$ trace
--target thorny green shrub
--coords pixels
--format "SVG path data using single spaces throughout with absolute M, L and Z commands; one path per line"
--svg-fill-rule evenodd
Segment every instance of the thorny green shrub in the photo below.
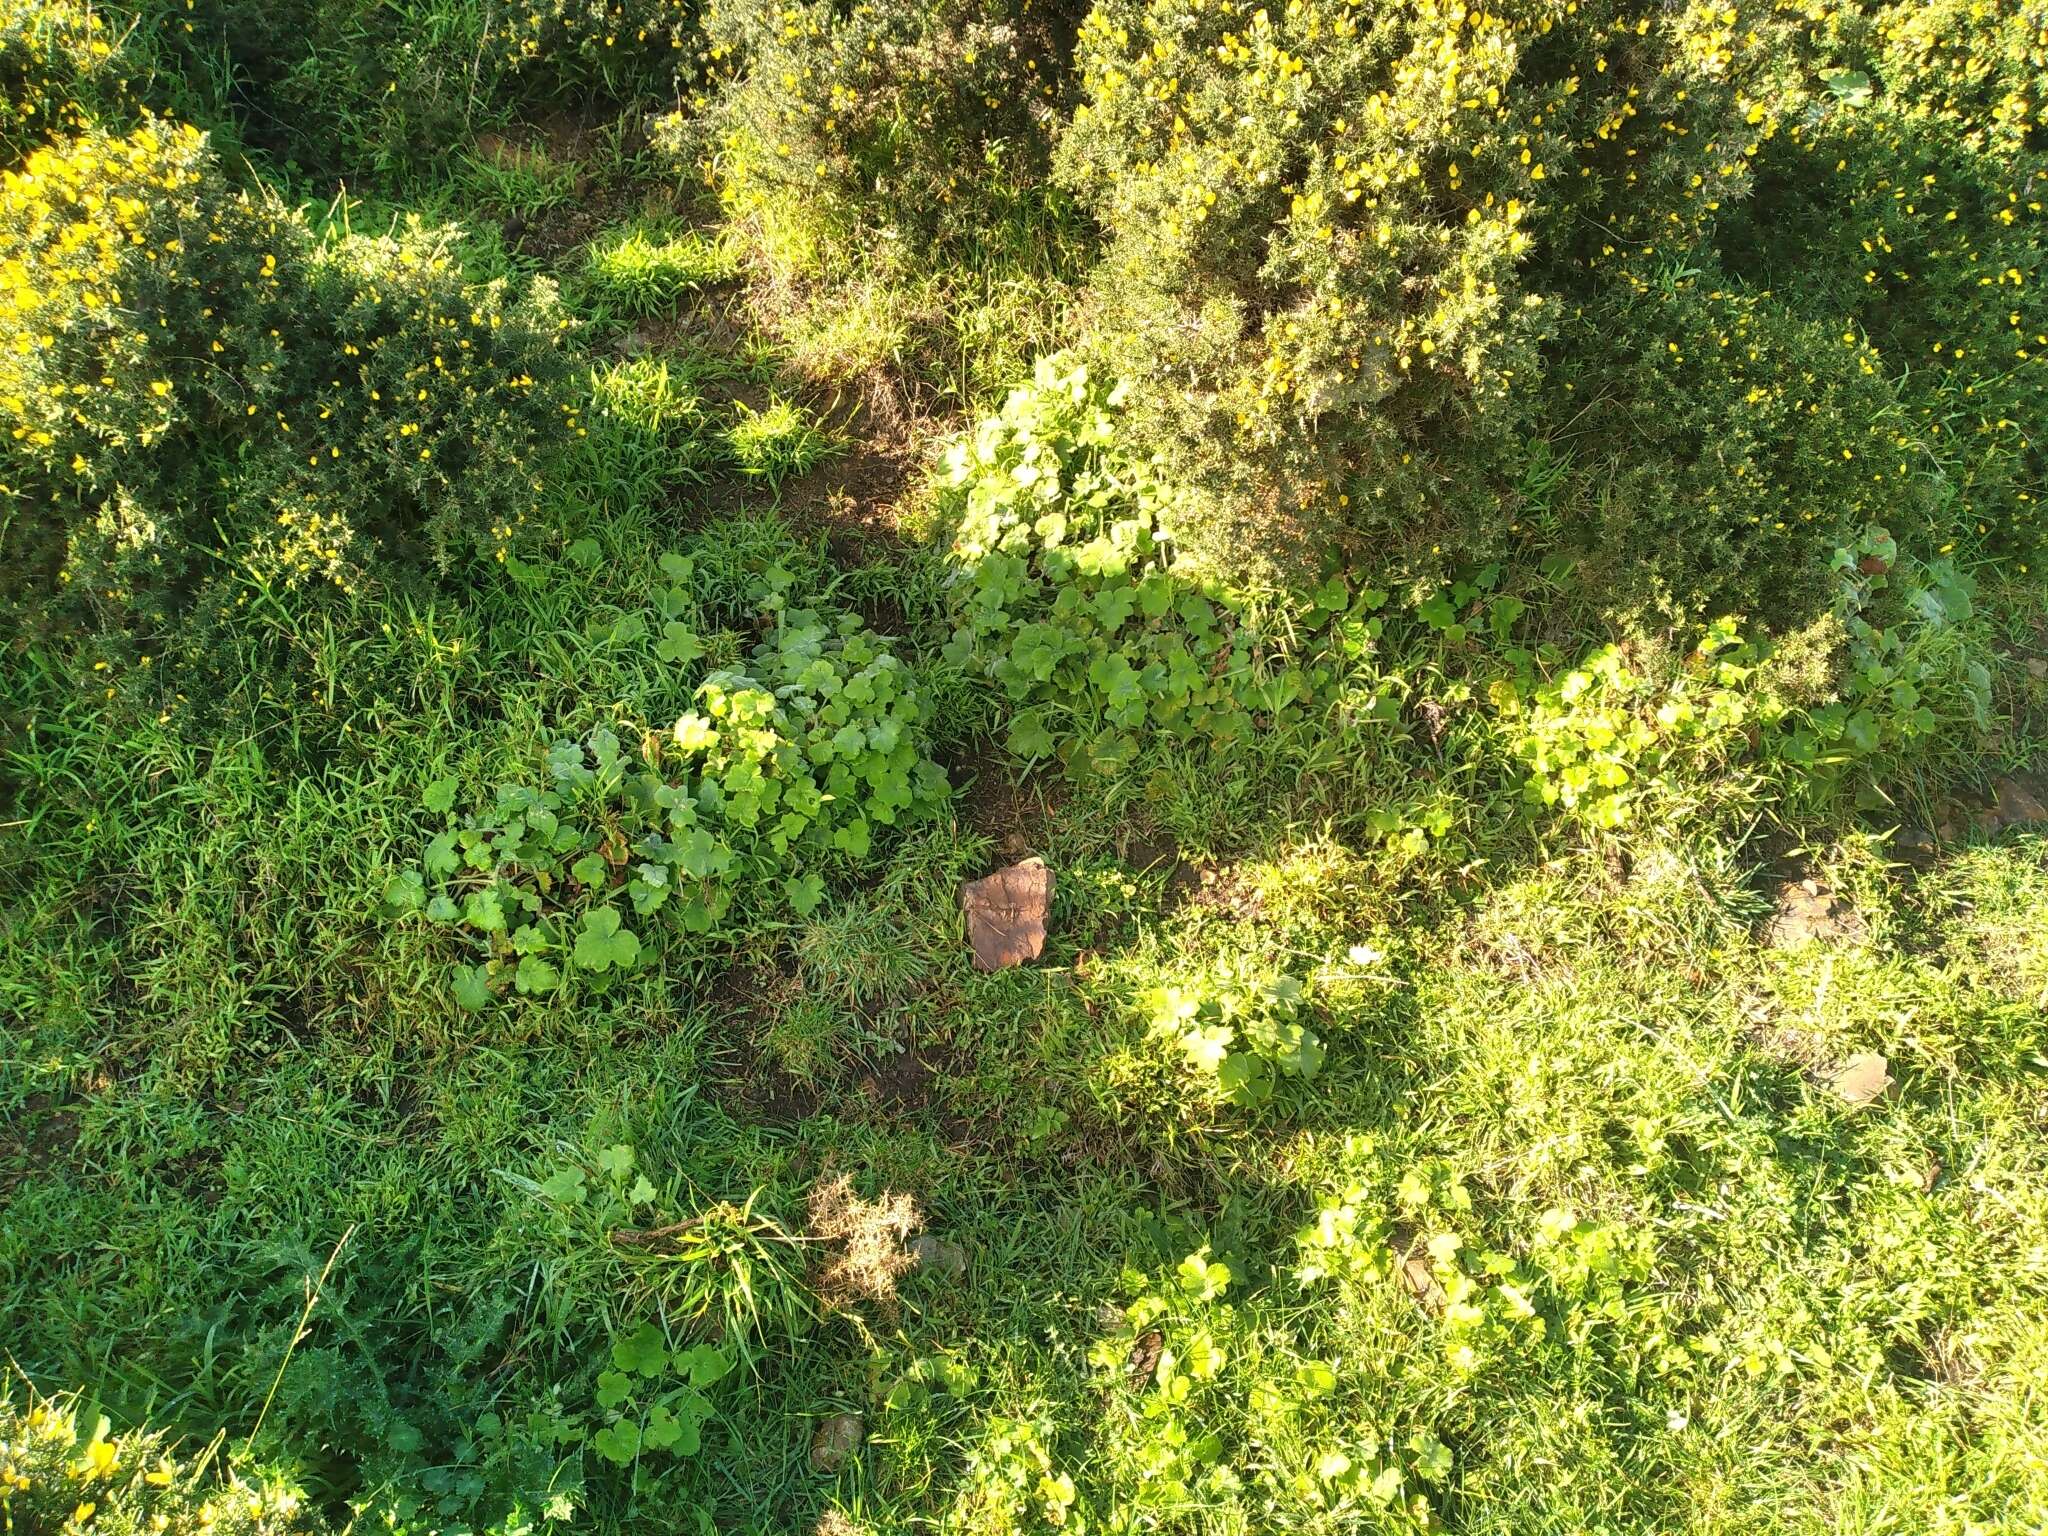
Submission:
M 980 239 L 1011 204 L 1041 196 L 1061 72 L 1047 6 L 1010 0 L 991 6 L 942 0 L 929 4 L 834 4 L 824 0 L 707 0 L 703 20 L 708 72 L 717 89 L 700 105 L 701 123 L 678 117 L 663 132 L 671 151 L 704 155 L 728 204 L 743 216 L 781 209 L 784 217 L 803 209 L 803 222 L 850 218 L 870 230 L 878 217 L 924 245 Z
M 695 0 L 523 0 L 505 7 L 488 41 L 510 72 L 540 75 L 564 93 L 593 84 L 615 99 L 674 102 L 685 83 L 695 77 L 698 64 L 697 11 Z
M 1203 485 L 1213 501 L 1200 531 L 1208 554 L 1241 565 L 1244 541 L 1282 550 L 1336 535 L 1485 556 L 1493 540 L 1485 477 L 1516 429 L 1556 304 L 1522 276 L 1548 230 L 1609 189 L 1635 222 L 1697 223 L 1705 197 L 1672 167 L 1712 159 L 1696 146 L 1742 121 L 1713 64 L 1689 50 L 1692 10 L 1666 18 L 1629 3 L 1503 5 L 1489 11 L 1315 0 L 1274 7 L 1100 0 L 1083 25 L 1076 59 L 1084 97 L 1060 146 L 1060 173 L 1110 234 L 1094 280 L 1102 302 L 1096 338 L 1135 386 L 1141 440 L 1170 452 L 1177 477 Z M 1628 141 L 1625 190 L 1592 171 Z M 1715 181 L 1741 178 L 1740 155 L 1704 167 Z
M 152 120 L 125 138 L 95 132 L 47 146 L 0 179 L 0 322 L 15 341 L 0 353 L 9 597 L 34 606 L 55 606 L 160 655 L 175 620 L 248 600 L 224 565 L 277 589 L 357 586 L 390 574 L 503 550 L 534 504 L 545 453 L 576 429 L 575 411 L 561 399 L 563 318 L 544 279 L 523 290 L 465 280 L 453 232 L 410 223 L 389 237 L 345 236 L 317 243 L 305 220 L 270 192 L 232 188 L 197 130 Z
M 82 1419 L 76 1395 L 42 1398 L 31 1390 L 24 1406 L 10 1392 L 0 1399 L 0 1528 L 36 1536 L 145 1536 L 162 1531 L 204 1531 L 210 1536 L 283 1536 L 327 1529 L 293 1485 L 268 1475 L 237 1476 L 189 1450 L 177 1455 L 169 1435 L 142 1429 L 115 1434 L 107 1418 Z
M 665 732 L 647 732 L 631 747 L 606 727 L 549 747 L 543 784 L 500 783 L 490 804 L 452 822 L 428 844 L 420 869 L 407 869 L 386 884 L 385 906 L 449 928 L 473 954 L 453 972 L 457 1002 L 478 1009 L 501 993 L 553 994 L 571 977 L 592 980 L 639 968 L 663 929 L 712 934 L 741 899 L 744 923 L 778 910 L 807 915 L 822 902 L 827 874 L 867 859 L 877 832 L 931 812 L 947 795 L 944 773 L 926 754 L 926 706 L 912 674 L 856 616 L 777 608 L 772 631 L 744 667 L 712 671 L 696 687 L 694 705 Z M 657 593 L 657 610 L 671 614 L 657 635 L 640 622 L 638 637 L 667 665 L 687 670 L 705 654 L 704 642 L 688 619 L 690 561 L 672 554 L 665 563 L 677 585 Z M 426 788 L 426 808 L 440 815 L 452 812 L 457 784 L 441 779 Z
M 1917 536 L 1958 512 L 1987 534 L 2032 524 L 2039 499 L 2042 330 L 2028 298 L 2041 273 L 2038 19 L 1966 3 L 1782 6 L 1531 0 L 1486 9 L 1314 0 L 1280 6 L 1100 0 L 1083 26 L 1076 60 L 1083 98 L 1059 147 L 1059 173 L 1107 230 L 1088 345 L 1132 383 L 1133 433 L 1196 498 L 1182 536 L 1207 564 L 1232 570 L 1264 552 L 1311 565 L 1325 547 L 1488 560 L 1535 531 L 1515 495 L 1531 437 L 1568 448 L 1581 465 L 1548 533 L 1608 556 L 1624 604 L 1649 596 L 1805 619 L 1823 607 L 1816 565 L 1863 520 L 1896 520 Z
M 75 0 L 11 0 L 0 14 L 0 167 L 14 165 L 33 148 L 49 139 L 80 132 L 87 126 L 87 114 L 79 99 L 112 73 L 113 38 L 105 18 Z

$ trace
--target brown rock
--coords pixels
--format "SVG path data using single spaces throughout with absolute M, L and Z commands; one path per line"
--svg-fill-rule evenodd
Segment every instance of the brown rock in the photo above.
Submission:
M 2048 804 L 2043 801 L 2043 791 L 2027 781 L 2014 777 L 2004 777 L 1993 784 L 1994 805 L 1973 817 L 1974 829 L 1986 836 L 1994 836 L 2009 828 L 2048 821 Z
M 958 1244 L 932 1235 L 918 1237 L 909 1247 L 918 1272 L 935 1274 L 950 1280 L 958 1280 L 966 1276 L 968 1261 L 965 1249 Z
M 1164 1335 L 1159 1329 L 1147 1330 L 1136 1340 L 1126 1363 L 1127 1383 L 1135 1389 L 1140 1389 L 1149 1383 L 1158 1366 L 1164 1347 Z
M 1042 859 L 1034 857 L 962 886 L 961 899 L 967 922 L 967 934 L 978 970 L 993 971 L 1022 964 L 1041 955 L 1045 938 L 1045 922 L 1053 889 L 1053 875 Z
M 1427 1253 L 1418 1250 L 1404 1255 L 1398 1255 L 1400 1277 L 1404 1285 L 1420 1304 L 1431 1313 L 1441 1312 L 1447 1301 L 1447 1294 L 1435 1275 L 1432 1263 Z
M 859 1451 L 864 1437 L 864 1421 L 860 1414 L 843 1412 L 831 1415 L 822 1421 L 814 1435 L 809 1452 L 809 1465 L 813 1471 L 825 1474 L 835 1474 L 844 1468 Z
M 1845 1103 L 1853 1107 L 1863 1107 L 1885 1096 L 1895 1084 L 1888 1070 L 1888 1060 L 1883 1054 L 1871 1052 L 1853 1055 L 1829 1076 L 1829 1087 Z
M 1814 941 L 1858 940 L 1864 936 L 1866 926 L 1853 908 L 1812 879 L 1785 883 L 1779 889 L 1777 909 L 1763 928 L 1763 940 L 1774 947 L 1787 948 Z

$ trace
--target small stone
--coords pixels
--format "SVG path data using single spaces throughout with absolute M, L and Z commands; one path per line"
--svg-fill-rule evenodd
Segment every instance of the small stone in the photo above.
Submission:
M 1413 1297 L 1430 1313 L 1440 1313 L 1447 1303 L 1447 1293 L 1435 1275 L 1428 1253 L 1417 1251 L 1404 1255 L 1397 1254 L 1400 1278 Z
M 2027 658 L 2026 667 L 2031 677 L 2037 680 L 2048 680 L 2048 659 L 2036 657 Z
M 2030 783 L 2014 777 L 2004 777 L 1993 784 L 1994 805 L 1973 817 L 1974 829 L 1986 836 L 1994 836 L 2009 828 L 2048 821 L 2048 804 L 2043 801 L 2043 792 Z
M 864 1421 L 859 1413 L 842 1412 L 831 1415 L 822 1421 L 814 1435 L 809 1452 L 809 1464 L 813 1471 L 824 1474 L 835 1474 L 843 1469 L 859 1451 L 864 1437 Z
M 931 1235 L 923 1235 L 911 1244 L 911 1252 L 920 1273 L 933 1273 L 950 1280 L 957 1280 L 966 1276 L 968 1265 L 967 1253 L 959 1244 Z
M 1866 929 L 1859 915 L 1848 904 L 1811 879 L 1784 883 L 1779 889 L 1777 909 L 1763 927 L 1763 940 L 1774 947 L 1787 948 L 1814 941 L 1855 940 L 1862 938 Z
M 1829 1087 L 1845 1103 L 1853 1107 L 1863 1107 L 1885 1096 L 1895 1084 L 1889 1073 L 1887 1057 L 1879 1053 L 1858 1053 L 1842 1064 L 1829 1078 Z
M 977 970 L 992 971 L 1020 965 L 1041 955 L 1046 935 L 1045 923 L 1053 890 L 1053 875 L 1042 859 L 1032 857 L 979 880 L 962 884 L 961 899 L 967 922 L 967 934 Z

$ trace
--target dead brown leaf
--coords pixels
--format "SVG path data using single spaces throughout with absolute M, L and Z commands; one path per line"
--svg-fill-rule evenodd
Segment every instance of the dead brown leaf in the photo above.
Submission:
M 1889 1073 L 1887 1057 L 1879 1053 L 1870 1052 L 1853 1055 L 1829 1076 L 1829 1087 L 1843 1102 L 1853 1107 L 1865 1106 L 1885 1096 L 1895 1083 Z
M 1134 1389 L 1142 1389 L 1152 1378 L 1163 1352 L 1164 1336 L 1160 1330 L 1152 1329 L 1139 1336 L 1133 1345 L 1127 1364 L 1127 1382 Z
M 1042 859 L 1033 857 L 962 886 L 961 899 L 967 922 L 968 937 L 977 970 L 990 971 L 1016 966 L 1040 956 L 1046 936 L 1045 923 L 1053 890 L 1053 875 Z
M 1866 930 L 1863 920 L 1848 903 L 1811 879 L 1783 883 L 1779 889 L 1777 908 L 1763 928 L 1763 940 L 1774 947 L 1787 948 L 1815 941 L 1856 941 L 1864 937 Z

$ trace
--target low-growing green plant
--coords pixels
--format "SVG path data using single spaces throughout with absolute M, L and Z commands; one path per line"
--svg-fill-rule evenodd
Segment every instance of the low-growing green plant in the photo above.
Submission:
M 694 1456 L 701 1449 L 703 1425 L 714 1411 L 704 1390 L 722 1380 L 732 1367 L 727 1355 L 712 1345 L 701 1343 L 675 1350 L 654 1322 L 643 1322 L 629 1334 L 613 1340 L 610 1351 L 611 1369 L 598 1374 L 593 1401 L 603 1421 L 591 1436 L 592 1449 L 614 1465 L 635 1467 L 652 1452 L 678 1459 Z
M 741 896 L 747 924 L 784 911 L 806 916 L 823 901 L 827 874 L 867 859 L 877 831 L 930 812 L 948 794 L 943 771 L 925 755 L 926 710 L 914 680 L 886 644 L 853 616 L 776 608 L 773 631 L 743 670 L 715 670 L 695 688 L 694 704 L 664 735 L 649 731 L 631 748 L 607 727 L 549 748 L 545 784 L 500 783 L 490 804 L 454 822 L 427 845 L 421 867 L 394 876 L 383 893 L 388 911 L 415 912 L 461 936 L 475 958 L 454 971 L 455 997 L 475 1009 L 501 993 L 552 994 L 571 976 L 592 983 L 642 965 L 656 931 L 711 934 Z M 686 618 L 677 615 L 653 634 L 642 620 L 633 636 L 674 669 L 689 669 L 704 656 L 704 642 Z M 686 614 L 691 561 L 671 555 L 664 568 L 679 585 L 658 594 L 659 611 Z M 424 791 L 427 810 L 452 812 L 457 784 L 444 778 Z
M 1279 1078 L 1310 1079 L 1321 1069 L 1326 1051 L 1322 1040 L 1301 1018 L 1305 1008 L 1303 982 L 1292 976 L 1263 977 L 1228 969 L 1190 984 L 1152 988 L 1144 1000 L 1153 1037 L 1179 1047 L 1191 1068 L 1229 1101 L 1244 1107 L 1258 1105 L 1273 1097 Z
M 1991 677 L 1975 627 L 1974 582 L 1946 556 L 1926 563 L 1902 554 L 1885 528 L 1867 528 L 1853 546 L 1836 550 L 1832 568 L 1837 591 L 1832 617 L 1844 636 L 1835 697 L 1804 710 L 1789 725 L 1776 753 L 1796 771 L 1786 786 L 1801 802 L 1847 781 L 1866 789 L 1932 770 L 1952 772 L 1991 728 Z
M 584 300 L 601 323 L 641 318 L 670 312 L 684 295 L 730 279 L 738 273 L 737 259 L 728 244 L 699 232 L 636 222 L 601 238 L 588 247 L 582 288 Z
M 1032 760 L 1057 753 L 1073 772 L 1114 773 L 1129 763 L 1146 734 L 1225 748 L 1250 734 L 1255 716 L 1278 717 L 1305 696 L 1312 681 L 1258 633 L 1245 600 L 1191 578 L 1176 567 L 1166 499 L 1147 462 L 1134 457 L 1120 440 L 1121 393 L 1069 358 L 1041 359 L 1031 383 L 1013 390 L 1000 412 L 949 448 L 942 486 L 955 522 L 953 634 L 945 655 L 997 683 L 1014 707 L 1007 740 L 1016 755 Z
M 771 488 L 803 474 L 841 450 L 841 440 L 820 426 L 802 406 L 784 397 L 773 396 L 760 409 L 736 401 L 734 417 L 721 434 L 729 459 L 742 475 L 765 482 Z
M 460 183 L 478 203 L 501 214 L 530 220 L 569 205 L 575 197 L 580 173 L 575 161 L 557 157 L 542 146 L 494 146 L 487 150 L 471 150 L 458 157 Z
M 666 1349 L 655 1377 L 673 1366 L 709 1385 L 737 1360 L 754 1360 L 762 1348 L 779 1345 L 808 1326 L 817 1309 L 804 1280 L 798 1240 L 760 1208 L 761 1190 L 741 1202 L 699 1200 L 675 1178 L 658 1188 L 631 1144 L 613 1143 L 589 1152 L 564 1145 L 554 1168 L 544 1179 L 512 1178 L 553 1220 L 553 1235 L 579 1268 L 594 1265 L 621 1288 L 626 1306 L 656 1311 L 668 1325 L 708 1339 L 716 1350 Z M 618 1419 L 630 1393 L 600 1406 L 606 1424 Z M 631 1358 L 651 1365 L 658 1357 L 634 1344 Z M 646 1340 L 644 1323 L 631 1337 Z M 670 1415 L 681 1416 L 672 1399 Z M 643 1409 L 653 1402 L 642 1393 Z
M 1629 817 L 1634 801 L 1682 769 L 1711 765 L 1723 768 L 1749 753 L 1751 728 L 1775 725 L 1786 709 L 1758 676 L 1756 652 L 1741 640 L 1736 620 L 1725 619 L 1707 629 L 1677 675 L 1659 678 L 1630 667 L 1617 647 L 1602 647 L 1576 667 L 1546 676 L 1527 650 L 1510 653 L 1518 675 L 1494 681 L 1489 694 L 1506 721 L 1512 750 L 1528 767 L 1525 791 L 1531 799 L 1603 827 L 1616 827 Z

